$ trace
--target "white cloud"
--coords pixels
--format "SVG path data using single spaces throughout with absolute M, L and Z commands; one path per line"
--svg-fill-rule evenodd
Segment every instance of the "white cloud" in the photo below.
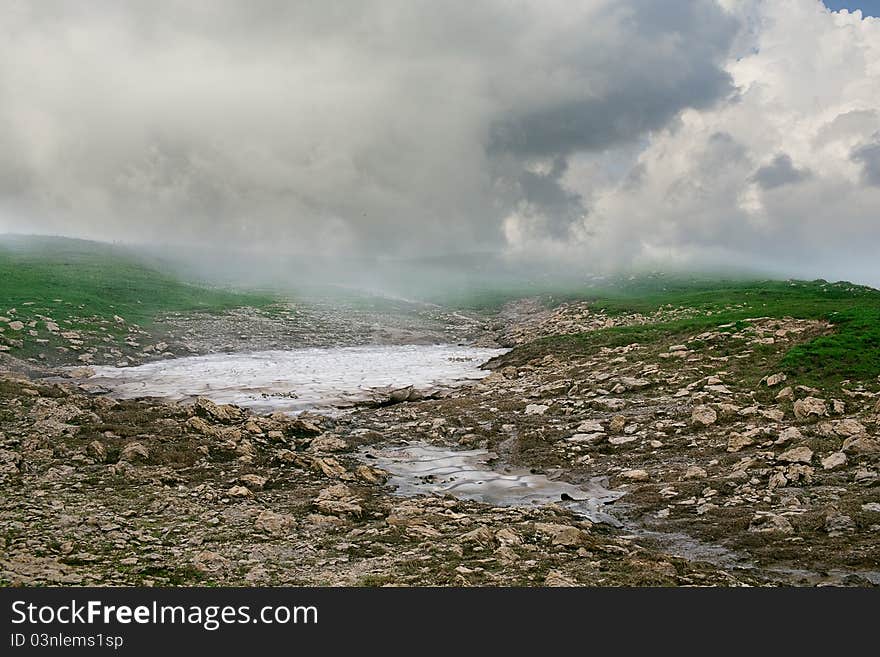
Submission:
M 681 121 L 651 134 L 648 146 L 632 160 L 639 182 L 625 176 L 598 189 L 585 185 L 591 211 L 585 221 L 592 236 L 580 242 L 574 251 L 616 266 L 623 261 L 648 263 L 670 259 L 693 265 L 717 264 L 761 267 L 801 275 L 854 278 L 880 284 L 880 187 L 871 183 L 880 172 L 880 132 L 880 21 L 851 13 L 832 13 L 813 0 L 774 0 L 725 3 L 747 29 L 734 44 L 740 57 L 732 57 L 727 66 L 740 93 L 734 101 L 708 109 L 684 111 Z

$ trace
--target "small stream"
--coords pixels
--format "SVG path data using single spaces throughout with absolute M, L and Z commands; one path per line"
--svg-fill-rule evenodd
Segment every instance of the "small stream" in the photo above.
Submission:
M 582 486 L 551 480 L 543 475 L 534 474 L 526 470 L 506 468 L 500 470 L 492 469 L 488 463 L 496 456 L 487 450 L 451 450 L 422 443 L 413 443 L 402 446 L 363 450 L 360 454 L 371 463 L 391 474 L 389 484 L 395 487 L 396 494 L 403 496 L 434 494 L 448 494 L 460 498 L 498 506 L 527 506 L 553 503 L 562 506 L 591 521 L 619 526 L 619 522 L 602 508 L 620 497 L 625 493 L 607 489 L 596 480 Z

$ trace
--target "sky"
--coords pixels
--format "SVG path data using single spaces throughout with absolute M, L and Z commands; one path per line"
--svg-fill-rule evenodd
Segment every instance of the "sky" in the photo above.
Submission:
M 818 0 L 516 0 L 382 0 L 323 3 L 273 0 L 194 2 L 188 0 L 0 1 L 0 232 L 58 234 L 110 241 L 239 249 L 251 253 L 402 257 L 487 252 L 522 260 L 585 265 L 595 269 L 739 267 L 880 284 L 880 20 L 850 11 L 833 12 Z M 876 12 L 876 1 L 851 3 Z
M 860 10 L 864 16 L 876 17 L 880 16 L 880 0 L 824 0 L 824 4 L 830 9 L 834 11 L 838 11 L 842 9 L 849 11 Z

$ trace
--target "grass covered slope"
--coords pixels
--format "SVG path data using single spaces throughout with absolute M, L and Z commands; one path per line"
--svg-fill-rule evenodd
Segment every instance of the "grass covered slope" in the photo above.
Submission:
M 568 300 L 587 300 L 593 310 L 602 311 L 611 317 L 637 314 L 650 318 L 645 322 L 568 335 L 549 336 L 519 347 L 504 360 L 512 362 L 527 360 L 548 353 L 560 354 L 593 351 L 602 347 L 614 347 L 635 343 L 675 344 L 703 331 L 718 330 L 733 333 L 747 329 L 751 319 L 762 317 L 824 320 L 831 323 L 832 331 L 776 355 L 772 348 L 756 347 L 755 352 L 767 352 L 762 367 L 778 367 L 807 384 L 835 384 L 844 379 L 867 381 L 880 377 L 880 291 L 869 287 L 822 281 L 727 281 L 649 276 L 621 281 L 619 285 L 584 291 Z M 691 310 L 684 318 L 662 321 L 663 310 Z M 650 321 L 651 316 L 662 317 L 657 321 Z
M 0 240 L 0 324 L 3 330 L 0 342 L 16 355 L 27 356 L 73 346 L 61 333 L 78 332 L 114 342 L 130 335 L 132 325 L 148 329 L 159 314 L 177 311 L 216 311 L 243 306 L 263 306 L 273 301 L 269 297 L 193 285 L 166 274 L 124 248 L 89 241 L 58 238 L 3 236 Z
M 826 317 L 834 324 L 836 331 L 831 335 L 818 337 L 807 343 L 793 348 L 785 356 L 782 362 L 783 367 L 791 373 L 815 379 L 850 379 L 862 381 L 880 376 L 880 308 L 869 306 L 831 313 Z

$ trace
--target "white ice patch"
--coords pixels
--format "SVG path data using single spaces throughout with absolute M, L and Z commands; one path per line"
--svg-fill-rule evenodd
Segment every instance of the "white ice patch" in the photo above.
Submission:
M 329 409 L 371 399 L 377 390 L 411 387 L 420 390 L 456 385 L 485 377 L 489 372 L 479 369 L 479 365 L 507 350 L 443 345 L 405 345 L 299 349 L 199 356 L 154 362 L 135 367 L 119 368 L 108 366 L 92 367 L 95 373 L 86 382 L 108 389 L 116 398 L 154 397 L 176 400 L 197 396 L 204 396 L 218 403 L 232 403 L 266 413 L 277 411 L 297 412 L 309 409 Z

